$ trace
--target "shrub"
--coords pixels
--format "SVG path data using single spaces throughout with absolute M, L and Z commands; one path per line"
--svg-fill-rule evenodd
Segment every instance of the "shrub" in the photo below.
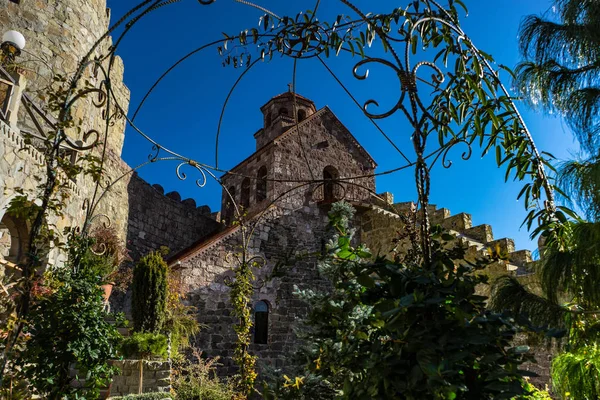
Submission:
M 166 315 L 164 326 L 164 330 L 169 332 L 171 341 L 171 354 L 168 356 L 173 359 L 177 359 L 181 357 L 180 350 L 184 349 L 190 346 L 189 338 L 199 332 L 200 326 L 197 320 L 196 311 L 196 307 L 185 305 L 183 301 L 185 297 L 185 290 L 181 287 L 180 278 L 176 272 L 170 269 L 168 279 L 168 291 Z
M 173 399 L 173 396 L 169 393 L 145 393 L 143 394 L 135 394 L 119 397 L 111 397 L 110 400 L 158 400 Z
M 476 286 L 486 283 L 487 277 L 478 273 L 492 261 L 483 259 L 472 263 L 465 260 L 465 249 L 454 243 L 454 236 L 442 233 L 439 228 L 433 229 L 431 262 L 419 256 L 393 261 L 383 258 L 374 259 L 364 247 L 351 247 L 352 235 L 349 226 L 353 211 L 349 205 L 337 203 L 331 209 L 330 220 L 336 234 L 330 241 L 328 254 L 319 266 L 320 273 L 331 281 L 332 291 L 319 293 L 308 290 L 298 292 L 299 296 L 309 303 L 311 310 L 301 333 L 307 346 L 301 354 L 307 364 L 303 375 L 288 377 L 282 388 L 302 393 L 304 382 L 316 378 L 330 384 L 330 390 L 339 391 L 334 397 L 340 399 L 507 399 L 525 394 L 519 364 L 529 359 L 526 346 L 513 347 L 512 342 L 516 333 L 514 322 L 507 315 L 493 313 L 486 309 L 486 298 L 476 294 Z M 411 241 L 415 249 L 419 241 Z M 289 398 L 275 394 L 275 398 Z
M 163 258 L 164 252 L 159 251 L 155 251 L 142 258 L 135 267 L 133 272 L 132 295 L 132 305 L 133 327 L 135 332 L 148 332 L 157 333 L 161 332 L 166 316 L 166 307 L 168 288 L 168 267 Z
M 124 339 L 121 345 L 121 351 L 124 357 L 138 357 L 143 359 L 153 356 L 159 357 L 165 359 L 168 355 L 168 342 L 167 337 L 163 334 L 137 332 L 132 335 Z
M 600 348 L 595 344 L 587 346 L 583 346 L 571 352 L 564 352 L 555 357 L 552 363 L 552 377 L 553 391 L 562 398 L 571 399 L 591 400 L 600 398 Z
M 69 257 L 67 265 L 47 272 L 45 276 L 45 288 L 35 291 L 41 293 L 33 299 L 32 307 L 24 333 L 31 335 L 21 361 L 21 367 L 37 394 L 44 398 L 54 398 L 68 399 L 85 397 L 96 398 L 101 388 L 107 386 L 112 376 L 117 370 L 109 364 L 109 360 L 117 357 L 117 349 L 122 337 L 116 328 L 107 321 L 99 278 L 94 271 L 93 266 L 82 262 L 82 254 L 87 254 L 89 242 L 82 238 L 73 238 L 69 244 Z M 82 389 L 70 386 L 73 378 L 70 374 L 71 365 L 77 365 L 78 373 L 85 378 L 85 385 Z
M 214 369 L 218 359 L 205 360 L 197 349 L 193 349 L 192 352 L 194 360 L 186 359 L 175 363 L 173 367 L 172 387 L 176 395 L 176 400 L 230 400 L 240 398 L 234 387 L 233 383 L 220 380 L 216 375 Z

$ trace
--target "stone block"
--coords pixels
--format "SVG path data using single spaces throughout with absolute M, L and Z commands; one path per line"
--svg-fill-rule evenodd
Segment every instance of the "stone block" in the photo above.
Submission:
M 515 251 L 509 254 L 509 258 L 510 262 L 515 264 L 516 265 L 521 267 L 525 267 L 526 265 L 532 261 L 531 254 L 532 253 L 528 250 L 518 250 L 520 251 Z
M 500 255 L 508 257 L 511 252 L 512 254 L 515 250 L 514 240 L 507 238 L 503 238 L 493 241 L 489 242 L 486 247 L 490 249 L 494 252 L 499 252 Z
M 456 215 L 448 217 L 442 220 L 441 225 L 445 229 L 457 231 L 461 233 L 472 227 L 472 218 L 470 214 L 465 213 L 461 213 Z
M 493 234 L 491 225 L 483 224 L 465 230 L 463 233 L 466 237 L 473 239 L 484 244 L 493 241 Z

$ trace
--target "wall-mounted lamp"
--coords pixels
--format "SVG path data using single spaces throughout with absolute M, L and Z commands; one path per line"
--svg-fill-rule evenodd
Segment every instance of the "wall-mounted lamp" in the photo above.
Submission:
M 13 60 L 20 55 L 21 51 L 25 48 L 26 41 L 23 35 L 19 32 L 13 30 L 5 32 L 2 38 L 2 43 L 0 46 L 0 48 L 4 54 L 4 55 Z

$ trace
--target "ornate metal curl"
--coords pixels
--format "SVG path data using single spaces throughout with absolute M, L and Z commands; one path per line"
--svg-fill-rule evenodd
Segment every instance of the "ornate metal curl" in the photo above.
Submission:
M 329 180 L 325 180 L 318 183 L 312 189 L 311 196 L 313 201 L 319 202 L 329 200 L 338 201 L 346 198 L 347 189 L 345 185 L 340 182 L 341 181 L 334 179 Z M 326 185 L 332 185 L 333 192 L 333 199 L 325 199 L 325 189 Z
M 105 220 L 102 224 L 103 227 L 107 229 L 112 227 L 112 219 L 107 215 L 102 213 L 98 213 L 90 217 L 88 221 L 88 226 L 89 226 L 98 219 L 100 218 L 104 218 Z
M 193 167 L 200 172 L 202 177 L 196 180 L 196 186 L 203 188 L 207 183 L 207 178 L 204 169 L 196 162 L 192 160 L 188 160 L 179 164 L 176 169 L 177 177 L 181 180 L 186 180 L 187 176 L 185 172 L 181 171 L 181 167 L 185 165 L 189 165 Z
M 442 166 L 447 169 L 451 167 L 453 163 L 452 160 L 447 159 L 449 153 L 452 148 L 458 144 L 464 144 L 467 146 L 467 150 L 462 153 L 461 158 L 466 161 L 469 160 L 472 155 L 472 144 L 466 140 L 461 138 L 455 138 L 446 144 L 436 156 L 431 164 L 429 169 L 431 170 L 436 163 L 440 156 L 442 157 Z

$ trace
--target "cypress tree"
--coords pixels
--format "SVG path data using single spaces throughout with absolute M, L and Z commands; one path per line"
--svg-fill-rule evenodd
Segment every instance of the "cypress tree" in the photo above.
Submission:
M 160 333 L 164 323 L 166 315 L 166 306 L 168 287 L 168 267 L 162 256 L 161 251 L 155 251 L 142 258 L 135 267 L 133 272 L 132 293 L 132 311 L 134 332 L 143 332 Z

